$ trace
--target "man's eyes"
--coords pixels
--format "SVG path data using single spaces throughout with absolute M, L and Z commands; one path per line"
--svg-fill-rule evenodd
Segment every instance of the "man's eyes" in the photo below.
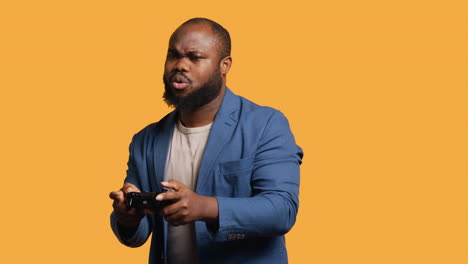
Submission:
M 175 58 L 180 57 L 178 55 L 171 52 L 168 52 L 167 54 L 167 58 Z
M 188 59 L 195 60 L 200 60 L 204 58 L 202 56 L 192 55 L 187 56 L 190 58 Z
M 190 54 L 185 57 L 187 57 L 191 60 L 193 61 L 197 61 L 203 59 L 204 59 L 204 57 L 199 55 L 190 55 Z M 182 55 L 170 52 L 167 53 L 167 58 L 171 58 L 171 59 L 175 58 L 179 59 L 178 58 L 184 57 L 186 56 L 182 56 Z

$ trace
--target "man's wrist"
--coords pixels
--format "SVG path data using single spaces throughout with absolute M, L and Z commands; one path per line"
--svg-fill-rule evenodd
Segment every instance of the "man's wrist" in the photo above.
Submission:
M 217 231 L 219 227 L 219 211 L 217 199 L 213 197 L 205 197 L 206 201 L 204 204 L 205 205 L 204 216 L 205 216 L 202 220 L 206 223 L 209 230 L 212 231 Z

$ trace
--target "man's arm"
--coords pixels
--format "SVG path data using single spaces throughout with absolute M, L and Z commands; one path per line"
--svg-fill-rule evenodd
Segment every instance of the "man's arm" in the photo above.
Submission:
M 114 210 L 111 215 L 111 227 L 114 233 L 121 243 L 130 247 L 137 247 L 143 245 L 148 238 L 151 232 L 151 223 L 149 217 L 142 212 L 140 212 L 135 209 L 128 209 L 126 202 L 126 193 L 131 192 L 140 192 L 139 186 L 137 186 L 138 178 L 138 172 L 134 158 L 134 146 L 136 138 L 136 134 L 133 138 L 129 148 L 129 156 L 127 173 L 127 177 L 123 186 L 119 191 L 110 193 L 110 198 L 114 200 L 113 205 Z
M 283 235 L 291 229 L 295 222 L 299 204 L 298 195 L 299 191 L 300 173 L 299 167 L 302 162 L 303 152 L 296 144 L 287 120 L 281 112 L 275 111 L 270 117 L 259 142 L 255 156 L 254 165 L 251 177 L 251 186 L 254 197 L 241 198 L 217 197 L 219 208 L 219 231 L 213 234 L 215 239 L 220 241 L 253 237 L 265 237 Z

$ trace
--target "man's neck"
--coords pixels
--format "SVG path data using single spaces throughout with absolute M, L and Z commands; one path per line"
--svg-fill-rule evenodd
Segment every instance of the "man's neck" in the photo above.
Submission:
M 207 125 L 213 122 L 220 107 L 226 91 L 225 85 L 222 89 L 219 95 L 209 103 L 198 108 L 193 110 L 182 110 L 178 111 L 180 120 L 185 127 L 198 127 L 202 126 Z

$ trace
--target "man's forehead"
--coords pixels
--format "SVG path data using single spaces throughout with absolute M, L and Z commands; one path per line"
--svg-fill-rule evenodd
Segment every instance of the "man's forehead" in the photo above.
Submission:
M 190 24 L 184 25 L 178 28 L 173 34 L 170 39 L 169 44 L 169 48 L 194 49 L 200 49 L 207 50 L 216 49 L 218 41 L 217 37 L 212 30 L 210 26 L 204 23 L 199 24 Z

